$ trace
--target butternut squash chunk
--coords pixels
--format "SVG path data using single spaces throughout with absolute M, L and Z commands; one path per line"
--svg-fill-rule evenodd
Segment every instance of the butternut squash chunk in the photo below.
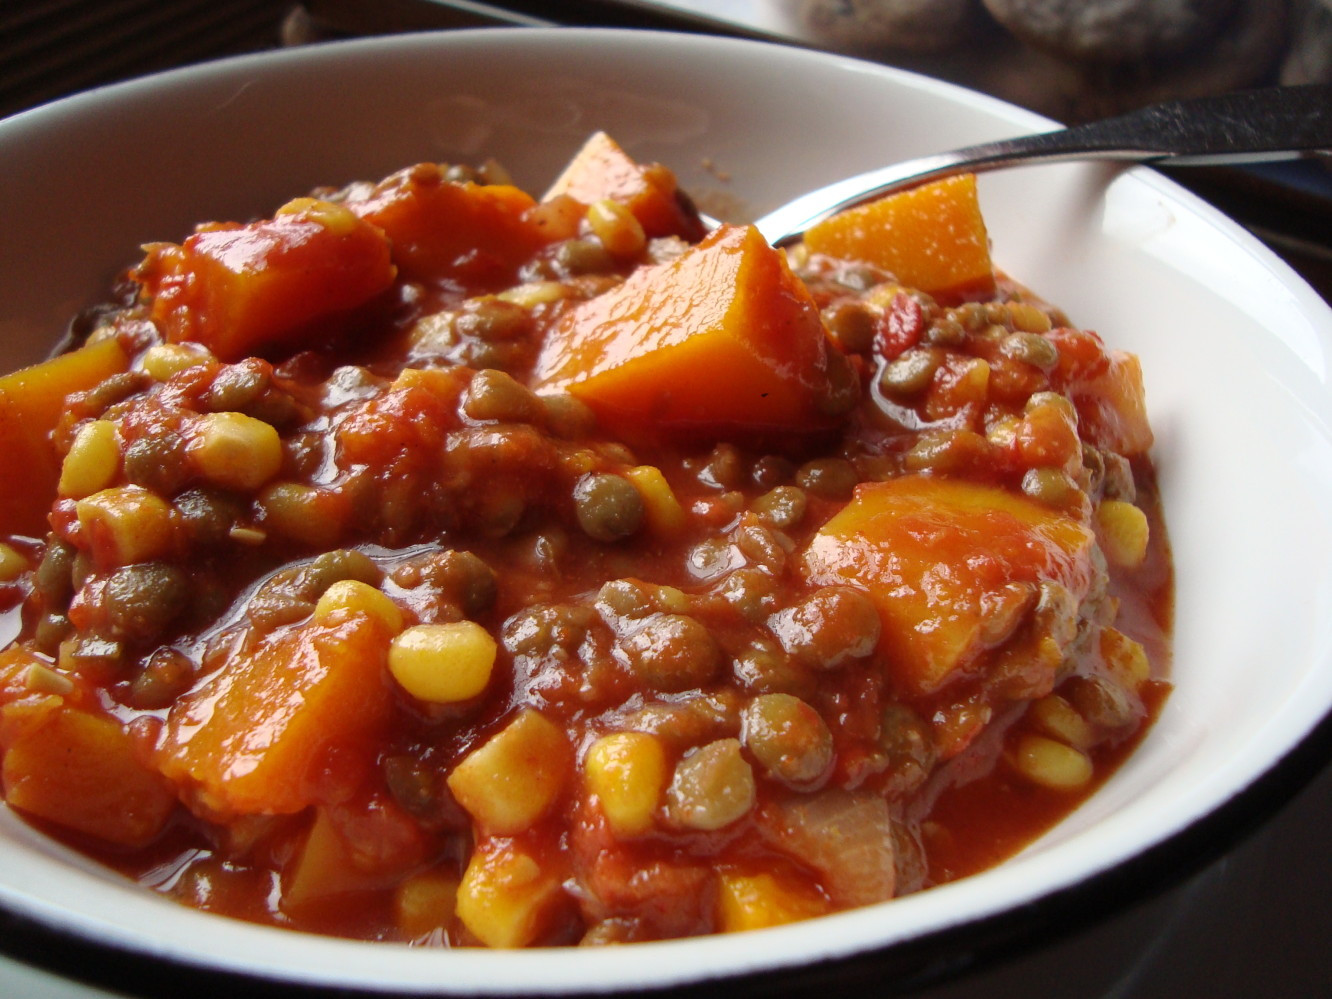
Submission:
M 851 502 L 816 534 L 803 556 L 805 578 L 818 585 L 849 584 L 865 590 L 878 606 L 883 626 L 879 645 L 895 683 L 908 695 L 929 694 L 972 665 L 986 648 L 986 618 L 1005 603 L 1005 588 L 1014 583 L 1060 582 L 1081 600 L 1091 586 L 1094 534 L 1087 525 L 1022 497 L 989 486 L 923 475 L 859 485 Z
M 11 806 L 70 829 L 125 846 L 143 846 L 159 835 L 177 802 L 167 782 L 136 758 L 129 736 L 119 721 L 66 705 L 50 711 L 41 723 L 25 729 L 8 748 L 3 761 L 4 798 Z
M 236 652 L 219 673 L 197 689 L 177 700 L 168 716 L 156 762 L 165 776 L 191 790 L 200 807 L 221 816 L 244 814 L 283 814 L 295 812 L 317 801 L 319 770 L 330 747 L 351 743 L 377 728 L 388 710 L 386 659 L 391 634 L 382 620 L 370 614 L 351 612 L 308 623 L 267 640 L 252 649 Z
M 1111 351 L 1106 354 L 1108 363 L 1105 371 L 1093 378 L 1069 387 L 1069 394 L 1078 412 L 1080 430 L 1087 439 L 1101 448 L 1129 456 L 1144 454 L 1151 446 L 1154 438 L 1147 416 L 1144 386 L 1140 360 L 1136 355 L 1118 351 Z
M 562 390 L 577 396 L 596 411 L 607 428 L 637 424 L 671 428 L 796 431 L 832 425 L 838 390 L 834 353 L 809 293 L 791 273 L 781 252 L 771 249 L 754 228 L 726 226 L 671 262 L 639 271 L 617 287 L 570 310 L 547 338 L 533 374 L 537 391 Z
M 588 206 L 602 199 L 610 199 L 626 206 L 638 220 L 648 237 L 675 235 L 693 241 L 703 237 L 704 231 L 695 213 L 682 205 L 674 176 L 670 171 L 655 164 L 638 164 L 607 133 L 599 132 L 590 137 L 542 198 L 544 203 L 562 195 L 569 196 Z
M 547 241 L 541 229 L 527 216 L 536 203 L 528 193 L 510 185 L 485 185 L 445 181 L 437 170 L 408 169 L 393 175 L 378 185 L 367 199 L 350 202 L 351 210 L 386 233 L 392 245 L 393 260 L 406 278 L 418 280 L 456 279 L 472 286 L 506 287 L 514 282 L 517 268 Z
M 0 377 L 0 467 L 22 471 L 22 482 L 12 480 L 0 493 L 0 534 L 43 535 L 46 530 L 46 517 L 55 499 L 61 464 L 49 439 L 70 394 L 91 388 L 127 367 L 128 357 L 115 339 L 105 339 L 43 362 Z
M 964 175 L 910 189 L 846 211 L 812 227 L 805 235 L 805 244 L 811 252 L 870 263 L 893 274 L 903 284 L 933 293 L 992 293 L 995 284 L 986 228 L 979 207 L 974 176 Z
M 168 340 L 201 342 L 225 362 L 270 352 L 328 333 L 326 323 L 369 301 L 392 284 L 395 274 L 384 233 L 339 205 L 300 198 L 274 217 L 242 226 L 231 224 L 205 227 L 179 244 L 153 244 L 135 276 L 155 299 L 151 315 Z

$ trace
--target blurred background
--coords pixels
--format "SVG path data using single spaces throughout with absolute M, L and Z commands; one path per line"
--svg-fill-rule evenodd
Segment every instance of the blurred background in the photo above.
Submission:
M 1067 123 L 1169 97 L 1217 92 L 1270 82 L 1332 81 L 1332 0 L 695 0 L 691 3 L 624 0 L 510 0 L 501 4 L 462 0 L 314 0 L 292 4 L 260 0 L 9 0 L 0 7 L 0 114 L 7 114 L 87 87 L 216 56 L 367 33 L 509 23 L 614 25 L 702 30 L 775 39 L 848 53 L 913 69 L 992 93 Z

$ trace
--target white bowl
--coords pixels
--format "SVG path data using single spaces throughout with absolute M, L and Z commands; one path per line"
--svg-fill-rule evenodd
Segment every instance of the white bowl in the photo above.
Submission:
M 741 991 L 806 985 L 822 991 L 934 970 L 1094 913 L 1195 867 L 1306 772 L 1325 739 L 1315 739 L 1332 696 L 1332 420 L 1332 311 L 1271 253 L 1218 213 L 1152 172 L 1045 166 L 982 178 L 981 197 L 999 264 L 1111 341 L 1142 355 L 1177 574 L 1174 692 L 1145 744 L 1089 803 L 1018 857 L 987 873 L 881 906 L 748 934 L 617 948 L 509 953 L 425 950 L 314 937 L 210 917 L 137 889 L 0 813 L 0 905 L 9 919 L 0 947 L 34 961 L 150 994 L 175 995 L 285 983 L 414 994 L 568 994 L 718 984 Z M 710 206 L 723 196 L 756 215 L 809 187 L 903 157 L 1050 125 L 996 100 L 883 67 L 806 51 L 694 36 L 510 29 L 378 39 L 241 58 L 92 92 L 0 123 L 0 367 L 40 359 L 76 308 L 95 300 L 143 241 L 181 238 L 195 221 L 259 215 L 312 186 L 380 176 L 414 161 L 500 159 L 528 189 L 540 191 L 590 131 L 605 128 L 640 158 L 664 161 Z

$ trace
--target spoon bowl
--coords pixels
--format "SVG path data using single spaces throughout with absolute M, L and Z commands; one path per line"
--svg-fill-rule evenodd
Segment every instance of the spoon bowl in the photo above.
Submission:
M 1229 165 L 1296 159 L 1324 154 L 1332 149 L 1332 84 L 1310 84 L 1276 87 L 1150 105 L 1133 112 L 1064 129 L 966 146 L 952 151 L 916 158 L 841 180 L 802 195 L 761 217 L 754 224 L 773 246 L 795 242 L 807 229 L 836 213 L 893 192 L 963 173 L 978 173 L 1032 164 L 1098 160 L 1134 163 L 1168 163 L 1173 166 Z

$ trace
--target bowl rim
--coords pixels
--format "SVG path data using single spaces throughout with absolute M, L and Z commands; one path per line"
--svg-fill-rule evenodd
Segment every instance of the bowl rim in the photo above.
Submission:
M 927 985 L 1040 945 L 1092 923 L 1127 904 L 1160 893 L 1206 865 L 1276 812 L 1332 759 L 1332 705 L 1280 757 L 1225 799 L 1141 852 L 1094 870 L 1087 879 L 1026 899 L 1022 905 L 965 918 L 912 937 L 861 950 L 837 954 L 814 966 L 782 966 L 778 960 L 761 969 L 738 967 L 717 978 L 680 977 L 635 986 L 638 991 L 763 990 L 772 985 L 827 988 L 830 980 L 881 981 L 885 971 L 911 987 Z M 261 969 L 241 971 L 219 968 L 199 957 L 131 948 L 126 943 L 97 938 L 87 926 L 61 925 L 59 913 L 24 910 L 0 892 L 0 952 L 71 978 L 148 995 L 179 995 L 179 971 L 189 969 L 191 986 L 207 994 L 240 985 L 261 995 L 328 994 L 329 983 L 272 977 Z M 1004 110 L 1009 118 L 1028 118 L 1034 128 L 1054 123 L 995 98 L 904 70 L 760 41 L 620 29 L 491 28 L 352 39 L 309 47 L 235 56 L 104 86 L 26 111 L 0 122 L 0 135 L 40 114 L 74 112 L 182 78 L 223 77 L 272 62 L 335 61 L 347 52 L 392 51 L 450 45 L 465 37 L 496 36 L 515 40 L 575 32 L 581 36 L 639 40 L 688 39 L 688 45 L 779 49 L 792 59 L 842 60 L 921 89 Z M 1158 174 L 1137 167 L 1127 172 L 1184 203 L 1227 232 L 1286 284 L 1307 293 L 1326 313 L 1327 305 L 1277 256 L 1210 205 Z M 357 982 L 338 985 L 339 992 L 351 995 L 395 994 Z M 612 990 L 595 984 L 577 989 L 590 995 Z M 469 994 L 516 995 L 512 987 L 485 994 L 470 987 Z M 396 994 L 427 994 L 411 987 L 395 986 Z M 638 947 L 681 946 L 676 942 Z

